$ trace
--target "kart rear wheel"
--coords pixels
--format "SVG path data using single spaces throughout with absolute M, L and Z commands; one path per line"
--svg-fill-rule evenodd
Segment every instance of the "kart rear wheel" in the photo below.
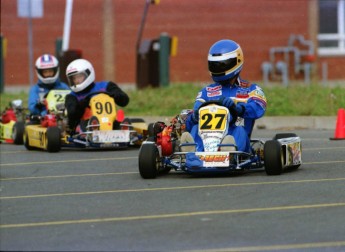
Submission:
M 149 137 L 154 137 L 154 123 L 149 123 L 148 128 L 148 133 Z
M 275 135 L 273 139 L 274 140 L 276 140 L 286 138 L 292 137 L 296 137 L 298 136 L 294 133 L 279 133 Z
M 129 130 L 131 127 L 131 120 L 128 118 L 126 118 L 120 123 L 124 125 L 122 126 L 121 125 L 121 129 L 124 130 Z M 127 125 L 129 126 L 123 126 L 126 125 Z
M 88 120 L 87 127 L 88 125 L 87 130 L 90 131 L 99 130 L 100 127 L 99 126 L 100 124 L 98 118 L 95 116 L 93 116 Z
M 61 148 L 61 132 L 59 128 L 57 127 L 48 127 L 46 133 L 46 147 L 48 152 L 59 152 Z
M 129 119 L 130 123 L 145 123 L 145 120 L 141 118 L 126 118 Z
M 160 166 L 160 159 L 158 150 L 155 144 L 143 144 L 140 149 L 139 154 L 139 171 L 142 178 L 147 179 L 152 179 L 157 177 Z
M 276 140 L 286 138 L 292 137 L 296 137 L 298 136 L 294 133 L 278 133 L 278 135 L 277 133 L 273 139 L 274 140 Z M 291 166 L 286 170 L 295 170 L 299 168 L 300 164 L 292 166 Z M 292 150 L 290 149 L 288 149 L 290 156 L 291 158 L 292 156 Z
M 265 170 L 267 175 L 279 175 L 282 173 L 283 169 L 283 157 L 282 148 L 280 142 L 276 140 L 269 140 L 265 142 L 264 149 L 264 162 Z
M 16 122 L 13 126 L 12 137 L 14 144 L 18 145 L 22 145 L 23 143 L 23 138 L 25 125 L 24 122 Z

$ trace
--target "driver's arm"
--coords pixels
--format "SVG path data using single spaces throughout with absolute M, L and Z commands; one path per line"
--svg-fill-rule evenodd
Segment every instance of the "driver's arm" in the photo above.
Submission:
M 129 98 L 127 94 L 122 90 L 120 88 L 118 85 L 112 82 L 109 82 L 107 86 L 106 90 L 114 99 L 116 104 L 120 106 L 125 107 L 129 102 Z
M 84 112 L 85 109 L 86 108 L 81 106 L 76 97 L 70 94 L 69 93 L 66 97 L 65 102 L 65 107 L 67 111 L 68 123 L 70 129 L 75 129 L 75 128 L 79 122 Z
M 267 101 L 264 93 L 262 89 L 258 87 L 256 87 L 252 92 L 253 95 L 248 99 L 247 103 L 238 103 L 243 106 L 244 106 L 245 110 L 245 111 L 242 117 L 244 118 L 255 119 L 261 118 L 265 113 L 266 109 Z
M 40 115 L 40 114 L 43 109 L 44 105 L 40 102 L 40 98 L 38 93 L 38 89 L 37 85 L 32 87 L 31 88 L 29 93 L 28 104 L 28 108 L 31 114 L 36 115 Z

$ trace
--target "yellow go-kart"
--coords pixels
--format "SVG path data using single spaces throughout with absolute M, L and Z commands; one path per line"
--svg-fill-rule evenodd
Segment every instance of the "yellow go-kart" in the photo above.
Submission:
M 46 150 L 49 152 L 58 152 L 63 147 L 90 148 L 123 148 L 131 146 L 140 146 L 147 136 L 147 126 L 143 119 L 137 118 L 130 119 L 124 117 L 123 110 L 117 110 L 114 99 L 104 92 L 89 94 L 89 107 L 87 108 L 75 133 L 71 134 L 66 134 L 67 119 L 60 107 L 57 103 L 54 104 L 57 112 L 50 113 L 46 116 L 46 120 L 42 119 L 40 125 L 26 126 L 25 146 L 29 149 L 38 148 Z M 50 105 L 54 103 L 49 101 L 51 98 L 53 101 L 56 95 L 51 95 L 50 92 L 47 97 L 48 110 L 50 111 Z
M 114 99 L 105 92 L 97 92 L 99 93 L 90 94 L 89 108 L 87 108 L 80 123 L 76 134 L 66 137 L 65 142 L 66 146 L 81 147 L 108 148 L 120 148 L 132 146 L 140 146 L 143 141 L 147 138 L 148 131 L 147 130 L 147 126 L 144 120 L 139 118 L 124 118 L 124 112 L 121 110 L 117 110 Z
M 13 143 L 19 145 L 23 144 L 23 137 L 24 129 L 26 114 L 27 109 L 22 107 L 22 100 L 18 99 L 19 100 L 13 100 L 10 104 L 10 106 L 5 109 L 2 113 L 0 119 L 0 143 L 4 142 L 7 143 Z
M 67 124 L 67 120 L 64 114 L 64 104 L 66 95 L 71 92 L 68 90 L 51 90 L 45 98 L 45 101 L 48 113 L 44 117 L 38 116 L 34 119 L 39 123 L 34 123 L 30 122 L 26 124 L 24 132 L 24 145 L 28 150 L 41 149 L 46 150 L 49 152 L 56 152 L 60 150 L 61 146 L 61 140 Z

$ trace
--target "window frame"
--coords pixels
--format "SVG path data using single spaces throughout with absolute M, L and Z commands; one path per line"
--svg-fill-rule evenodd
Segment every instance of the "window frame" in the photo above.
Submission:
M 318 47 L 318 55 L 321 56 L 344 56 L 345 54 L 345 0 L 338 0 L 337 7 L 337 16 L 338 32 L 336 33 L 332 33 L 326 34 L 318 33 L 317 37 L 318 41 L 337 40 L 338 42 L 338 47 Z

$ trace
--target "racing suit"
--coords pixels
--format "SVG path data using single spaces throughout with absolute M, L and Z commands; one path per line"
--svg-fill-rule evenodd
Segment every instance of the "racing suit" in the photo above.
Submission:
M 258 85 L 250 83 L 239 78 L 238 78 L 233 85 L 227 84 L 229 85 L 224 86 L 218 83 L 214 83 L 207 86 L 200 91 L 197 96 L 194 105 L 194 111 L 199 109 L 202 103 L 209 101 L 221 100 L 225 97 L 229 97 L 237 104 L 243 106 L 241 117 L 237 116 L 236 112 L 229 110 L 234 119 L 230 121 L 228 135 L 232 135 L 234 137 L 238 150 L 241 151 L 250 152 L 250 139 L 254 124 L 256 119 L 260 118 L 264 115 L 266 108 L 266 98 L 264 92 Z M 186 120 L 186 130 L 191 133 L 197 145 L 196 148 L 197 151 L 203 151 L 202 141 L 198 133 L 198 123 L 192 113 Z M 244 121 L 244 125 L 240 122 Z
M 89 101 L 91 97 L 89 95 L 93 93 L 97 94 L 99 92 L 106 92 L 114 98 L 116 104 L 120 106 L 125 107 L 129 102 L 129 98 L 127 94 L 123 91 L 122 91 L 118 85 L 112 82 L 103 81 L 101 82 L 97 82 L 93 83 L 84 90 L 80 92 L 76 93 L 77 92 L 72 92 L 66 96 L 65 103 L 65 107 L 67 111 L 68 125 L 71 130 L 75 129 L 84 113 L 85 108 L 89 106 Z
M 70 90 L 69 86 L 65 83 L 58 80 L 55 83 L 51 84 L 45 84 L 40 81 L 35 85 L 30 88 L 28 102 L 28 108 L 30 112 L 31 115 L 39 115 L 43 116 L 47 114 L 47 110 L 43 103 L 44 99 L 44 97 L 48 94 L 50 90 Z

